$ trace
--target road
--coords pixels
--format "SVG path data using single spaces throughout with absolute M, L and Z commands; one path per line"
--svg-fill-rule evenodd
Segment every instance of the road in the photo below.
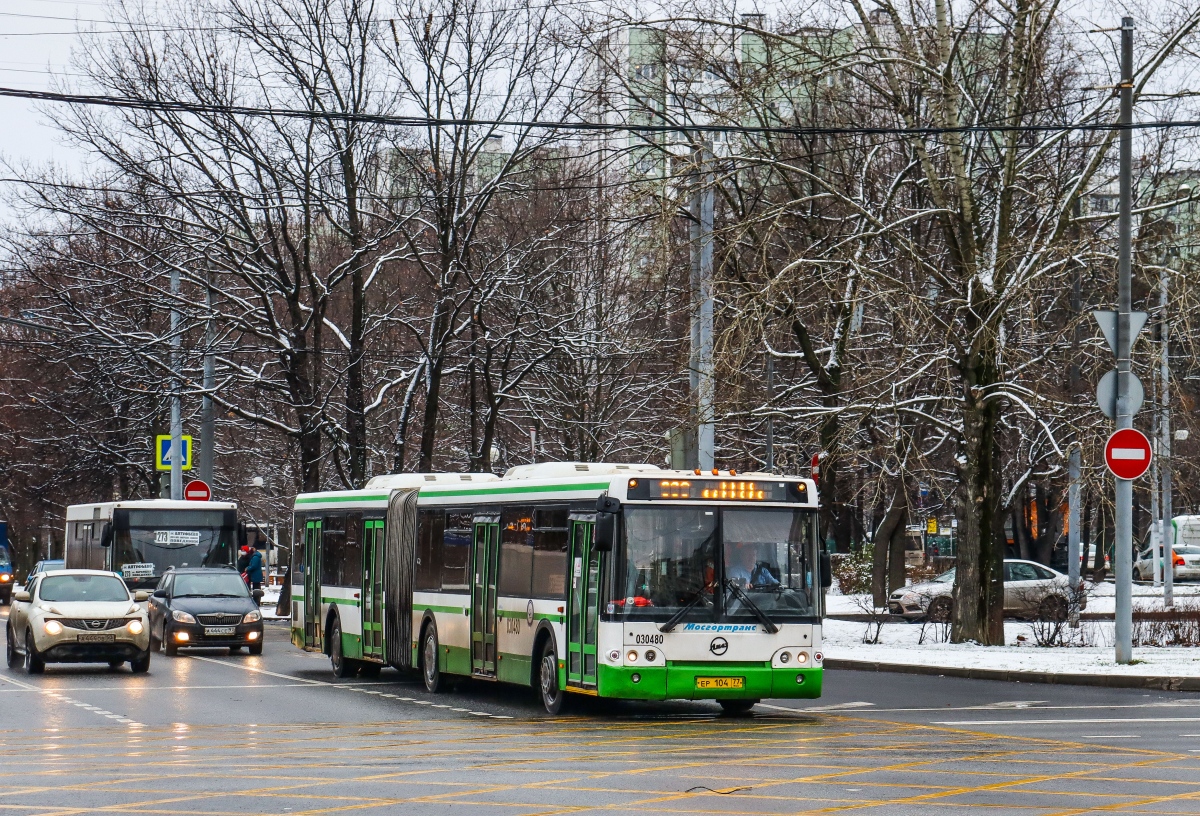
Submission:
M 709 703 L 634 704 L 587 701 L 567 717 L 544 716 L 528 691 L 470 682 L 444 695 L 427 695 L 415 680 L 387 670 L 377 681 L 335 681 L 324 658 L 294 650 L 280 626 L 271 625 L 263 657 L 209 652 L 154 657 L 148 676 L 90 666 L 50 666 L 42 677 L 0 669 L 0 749 L 4 753 L 0 812 L 46 816 L 91 813 L 186 814 L 515 814 L 762 814 L 852 811 L 869 814 L 970 814 L 1200 813 L 1200 695 L 1019 684 L 852 672 L 827 672 L 825 698 L 818 701 L 766 701 L 752 718 L 725 718 Z

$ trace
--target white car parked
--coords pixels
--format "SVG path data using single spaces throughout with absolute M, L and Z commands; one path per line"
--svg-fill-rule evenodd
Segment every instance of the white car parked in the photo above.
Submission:
M 1177 545 L 1173 548 L 1174 564 L 1173 579 L 1177 581 L 1182 580 L 1193 580 L 1200 579 L 1200 546 L 1188 545 Z M 1154 574 L 1154 565 L 1152 548 L 1147 547 L 1138 555 L 1133 568 L 1135 580 L 1144 581 L 1152 581 Z
M 1055 620 L 1065 619 L 1068 610 L 1070 591 L 1067 576 L 1035 562 L 1007 558 L 1003 563 L 1004 589 L 1004 610 L 1006 615 Z M 890 613 L 911 620 L 926 618 L 937 621 L 949 621 L 953 607 L 952 592 L 956 570 L 952 569 L 930 581 L 912 585 L 895 591 L 889 598 L 888 605 Z M 1081 606 L 1087 601 L 1081 596 Z
M 31 674 L 42 673 L 47 662 L 106 662 L 114 668 L 128 661 L 134 673 L 147 672 L 150 661 L 148 613 L 138 604 L 148 599 L 148 593 L 139 592 L 131 596 L 123 580 L 113 572 L 89 570 L 62 570 L 42 573 L 36 576 L 26 589 L 14 593 L 7 626 L 7 661 L 10 668 L 24 667 Z

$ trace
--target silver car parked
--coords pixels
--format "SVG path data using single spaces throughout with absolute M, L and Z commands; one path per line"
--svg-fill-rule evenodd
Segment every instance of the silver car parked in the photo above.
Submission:
M 1174 562 L 1173 580 L 1193 580 L 1200 579 L 1200 546 L 1188 545 L 1177 545 L 1173 548 Z M 1138 556 L 1133 567 L 1135 581 L 1153 581 L 1154 571 L 1153 550 L 1147 546 Z
M 1035 562 L 1007 558 L 1003 563 L 1004 591 L 1004 610 L 1006 615 L 1054 620 L 1064 619 L 1068 612 L 1070 592 L 1067 576 Z M 955 570 L 951 569 L 930 581 L 912 585 L 892 592 L 888 602 L 889 612 L 911 620 L 926 618 L 937 621 L 948 621 L 952 615 L 953 605 L 952 594 Z M 1081 607 L 1086 601 L 1081 597 Z

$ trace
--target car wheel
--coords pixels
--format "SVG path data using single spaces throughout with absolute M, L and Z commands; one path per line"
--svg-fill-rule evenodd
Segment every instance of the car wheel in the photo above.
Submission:
M 539 690 L 542 704 L 547 713 L 554 715 L 560 714 L 566 702 L 566 691 L 560 687 L 557 656 L 552 640 L 547 637 L 539 661 Z
M 135 659 L 130 662 L 130 666 L 133 673 L 137 674 L 146 673 L 149 669 L 151 657 L 151 652 L 148 650 L 141 654 Z
M 247 647 L 249 654 L 255 656 L 263 654 L 263 647 L 261 643 L 259 644 L 251 645 Z
M 31 632 L 26 634 L 25 657 L 24 663 L 26 672 L 31 675 L 44 673 L 46 663 L 36 649 Z
M 169 629 L 164 625 L 162 644 L 163 648 L 164 654 L 172 657 L 178 655 L 178 645 L 172 637 Z
M 1056 595 L 1050 595 L 1043 599 L 1039 606 L 1039 619 L 1045 621 L 1060 622 L 1066 620 L 1068 615 L 1068 603 L 1064 597 Z
M 940 596 L 930 601 L 926 614 L 926 617 L 930 622 L 941 623 L 951 622 L 953 611 L 953 600 L 948 596 Z
M 439 643 L 435 624 L 431 621 L 426 629 L 422 652 L 422 674 L 426 690 L 431 693 L 438 693 L 442 685 L 442 677 L 439 665 Z
M 357 666 L 355 661 L 344 656 L 342 644 L 342 633 L 340 627 L 340 621 L 336 616 L 331 627 L 330 640 L 330 657 L 332 669 L 335 676 L 339 678 L 346 678 L 353 677 L 357 672 Z
M 725 714 L 735 716 L 748 714 L 759 701 L 757 700 L 718 700 Z
M 7 627 L 6 653 L 8 669 L 17 669 L 22 665 L 23 659 L 16 647 L 16 637 L 11 627 Z

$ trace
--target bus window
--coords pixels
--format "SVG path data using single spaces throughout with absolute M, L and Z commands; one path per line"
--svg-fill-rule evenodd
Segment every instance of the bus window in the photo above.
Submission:
M 321 584 L 328 586 L 343 586 L 341 578 L 341 569 L 344 558 L 345 540 L 345 517 L 342 513 L 335 515 L 327 515 L 323 518 L 322 529 L 323 546 L 321 564 Z
M 420 509 L 418 527 L 419 531 L 418 546 L 416 556 L 414 589 L 436 591 L 441 589 L 442 581 L 442 542 L 445 530 L 446 516 L 445 511 L 438 509 Z
M 347 514 L 345 533 L 345 540 L 340 574 L 341 586 L 361 588 L 363 575 L 362 554 L 362 511 L 354 511 Z
M 470 561 L 473 527 L 473 512 L 469 510 L 447 510 L 442 553 L 442 589 L 446 591 L 464 591 L 468 589 L 468 578 L 467 573 Z
M 535 598 L 554 599 L 565 599 L 568 534 L 568 508 L 537 508 L 534 515 L 534 537 L 533 570 L 531 596 Z
M 533 553 L 533 511 L 531 507 L 507 508 L 501 514 L 501 542 L 498 595 L 525 598 L 530 597 L 531 576 Z

